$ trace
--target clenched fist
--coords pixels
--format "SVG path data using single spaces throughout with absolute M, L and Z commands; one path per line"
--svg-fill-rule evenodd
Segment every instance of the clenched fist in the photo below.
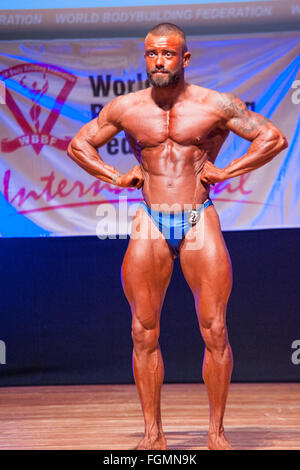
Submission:
M 118 176 L 116 180 L 116 184 L 119 186 L 124 187 L 134 187 L 138 189 L 140 189 L 143 185 L 144 181 L 144 177 L 140 166 L 136 165 L 126 174 Z
M 228 177 L 224 169 L 217 168 L 213 163 L 207 160 L 204 165 L 201 173 L 200 174 L 200 179 L 202 182 L 214 185 L 214 184 L 225 180 L 229 178 Z

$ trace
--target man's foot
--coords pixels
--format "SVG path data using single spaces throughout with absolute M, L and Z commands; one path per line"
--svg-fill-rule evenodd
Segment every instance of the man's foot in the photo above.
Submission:
M 225 437 L 224 432 L 220 432 L 222 433 L 209 433 L 208 436 L 207 441 L 207 445 L 210 450 L 234 450 Z
M 160 435 L 157 437 L 148 437 L 144 436 L 135 449 L 136 450 L 166 450 L 167 448 L 167 443 L 166 439 L 164 435 Z

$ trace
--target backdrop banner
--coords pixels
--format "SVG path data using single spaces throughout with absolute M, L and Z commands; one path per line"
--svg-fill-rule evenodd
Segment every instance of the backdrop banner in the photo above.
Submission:
M 132 220 L 142 196 L 140 190 L 120 188 L 98 180 L 86 173 L 67 156 L 67 146 L 71 139 L 85 123 L 96 117 L 104 105 L 118 96 L 148 87 L 143 56 L 143 40 L 139 38 L 60 40 L 0 42 L 0 186 L 0 232 L 3 237 L 65 236 L 106 234 L 112 236 L 129 233 Z M 232 92 L 246 102 L 248 108 L 267 117 L 283 131 L 290 145 L 268 164 L 253 172 L 215 185 L 209 193 L 221 218 L 222 230 L 235 230 L 300 227 L 300 142 L 299 136 L 300 76 L 300 32 L 233 35 L 187 37 L 192 59 L 186 71 L 186 80 L 191 83 L 226 92 Z M 137 163 L 124 134 L 120 133 L 98 151 L 104 161 L 115 166 L 121 173 L 126 172 Z M 231 132 L 216 161 L 216 166 L 222 168 L 246 152 L 250 144 Z
M 208 0 L 183 2 L 166 0 L 162 6 L 158 0 L 148 0 L 144 2 L 107 2 L 98 2 L 98 6 L 89 6 L 97 2 L 82 2 L 79 8 L 77 2 L 73 3 L 72 8 L 66 8 L 66 2 L 61 1 L 58 9 L 54 2 L 39 3 L 30 1 L 31 9 L 19 0 L 20 9 L 10 10 L 0 9 L 0 39 L 42 39 L 69 37 L 75 38 L 80 37 L 140 37 L 155 24 L 163 22 L 171 22 L 180 25 L 188 35 L 247 33 L 283 31 L 299 31 L 299 23 L 300 7 L 299 0 L 244 0 L 236 1 Z

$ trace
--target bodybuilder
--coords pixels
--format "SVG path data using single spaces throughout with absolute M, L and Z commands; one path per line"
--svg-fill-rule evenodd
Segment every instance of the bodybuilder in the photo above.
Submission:
M 274 124 L 264 117 L 248 110 L 246 106 L 238 97 L 187 83 L 184 78 L 184 71 L 190 60 L 191 55 L 187 48 L 184 32 L 175 25 L 165 23 L 152 28 L 145 40 L 146 71 L 152 87 L 118 97 L 105 106 L 97 118 L 83 126 L 68 147 L 69 156 L 86 171 L 97 178 L 118 186 L 142 188 L 143 199 L 132 224 L 156 233 L 155 237 L 131 237 L 122 266 L 122 285 L 132 312 L 133 364 L 134 377 L 141 402 L 145 424 L 145 432 L 136 449 L 166 449 L 167 444 L 162 425 L 160 407 L 160 396 L 164 375 L 164 367 L 159 343 L 160 313 L 173 268 L 174 257 L 179 256 L 184 276 L 193 293 L 201 333 L 205 343 L 203 378 L 207 388 L 210 408 L 210 420 L 207 444 L 209 449 L 232 449 L 224 434 L 223 419 L 232 370 L 233 360 L 226 327 L 226 308 L 232 285 L 231 261 L 221 232 L 218 214 L 209 196 L 210 185 L 250 172 L 269 162 L 287 146 L 286 138 Z M 125 131 L 139 164 L 125 174 L 121 174 L 112 166 L 103 162 L 96 149 L 106 144 L 121 131 Z M 246 154 L 234 160 L 222 170 L 213 164 L 230 130 L 251 142 Z M 176 209 L 168 223 L 182 229 L 182 236 L 178 237 L 164 235 L 162 218 L 175 203 Z M 187 204 L 193 211 L 184 211 Z M 193 249 L 188 248 L 193 239 Z

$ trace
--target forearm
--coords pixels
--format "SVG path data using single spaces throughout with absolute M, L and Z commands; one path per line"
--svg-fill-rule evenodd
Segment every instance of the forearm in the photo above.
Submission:
M 72 159 L 76 163 L 82 168 L 90 174 L 95 177 L 104 181 L 112 184 L 116 184 L 116 180 L 119 173 L 114 167 L 105 163 L 104 162 L 99 155 L 95 147 L 91 145 L 86 141 L 78 140 L 74 138 L 69 145 L 68 150 L 68 154 Z
M 265 136 L 259 136 L 253 140 L 246 154 L 239 158 L 232 161 L 224 170 L 226 173 L 228 178 L 239 176 L 259 168 L 270 161 L 279 153 L 288 146 L 287 142 L 283 134 L 272 134 L 267 137 Z

